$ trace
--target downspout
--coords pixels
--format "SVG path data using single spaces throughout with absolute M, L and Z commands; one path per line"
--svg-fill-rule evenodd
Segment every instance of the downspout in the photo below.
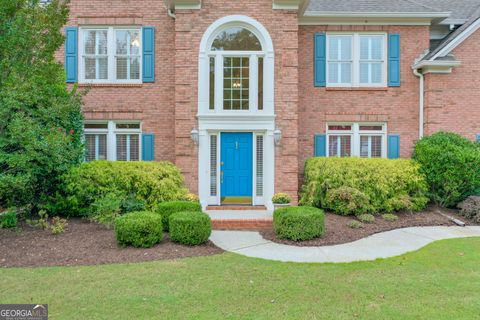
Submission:
M 167 15 L 173 19 L 175 20 L 176 18 L 176 16 L 174 12 L 171 8 L 175 6 L 172 3 L 172 1 L 166 0 L 163 1 L 164 5 L 164 6 L 167 10 Z
M 418 77 L 419 79 L 419 138 L 421 139 L 424 135 L 424 74 L 420 72 L 419 73 L 419 69 L 415 68 L 413 70 L 414 75 Z
M 167 15 L 173 19 L 175 20 L 176 19 L 176 15 L 175 14 L 172 10 L 173 9 L 167 9 Z

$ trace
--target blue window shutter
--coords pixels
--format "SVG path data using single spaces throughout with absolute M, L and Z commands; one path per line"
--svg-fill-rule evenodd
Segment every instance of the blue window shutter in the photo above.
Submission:
M 145 161 L 154 161 L 154 134 L 148 133 L 144 133 L 146 134 L 142 134 L 142 160 Z
M 314 87 L 325 87 L 326 85 L 326 33 L 315 33 L 314 38 Z
M 65 44 L 65 59 L 66 81 L 68 83 L 74 83 L 78 81 L 78 27 L 65 27 L 65 35 L 66 39 Z
M 314 155 L 317 157 L 325 157 L 326 155 L 326 135 L 324 134 L 316 134 L 314 138 Z
M 143 55 L 142 68 L 143 82 L 155 82 L 155 27 L 143 27 L 142 30 Z
M 480 134 L 477 134 L 476 137 L 476 141 L 480 143 Z
M 399 87 L 401 82 L 400 57 L 400 34 L 389 34 L 388 37 L 388 87 Z
M 388 158 L 391 159 L 395 159 L 400 158 L 400 135 L 392 134 L 393 135 L 388 135 Z

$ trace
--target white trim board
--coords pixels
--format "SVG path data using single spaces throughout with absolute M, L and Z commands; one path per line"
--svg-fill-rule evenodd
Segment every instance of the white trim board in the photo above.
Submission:
M 480 28 L 480 18 L 478 18 L 475 22 L 458 35 L 454 40 L 449 43 L 436 54 L 431 58 L 428 60 L 434 60 L 438 58 L 439 57 L 444 57 L 447 55 Z

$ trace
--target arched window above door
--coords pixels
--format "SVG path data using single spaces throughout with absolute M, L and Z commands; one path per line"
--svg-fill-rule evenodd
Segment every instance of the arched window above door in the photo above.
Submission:
M 217 36 L 213 42 L 211 49 L 213 51 L 262 51 L 262 47 L 260 42 L 256 36 L 250 31 L 245 28 L 241 27 L 232 27 L 223 31 Z

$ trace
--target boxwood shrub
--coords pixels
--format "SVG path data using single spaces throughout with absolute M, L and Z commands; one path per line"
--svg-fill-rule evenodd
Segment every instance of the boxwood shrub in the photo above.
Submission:
M 429 188 L 429 197 L 438 204 L 447 207 L 454 207 L 469 196 L 476 194 L 480 194 L 480 144 L 471 141 L 457 134 L 453 133 L 441 132 L 425 137 L 418 141 L 415 147 L 413 158 L 421 165 L 421 171 L 426 177 Z
M 133 205 L 125 203 L 129 199 L 135 199 L 137 208 L 141 202 L 148 210 L 155 209 L 156 205 L 162 202 L 183 199 L 187 196 L 188 192 L 184 185 L 184 181 L 179 169 L 169 162 L 129 162 L 95 161 L 83 164 L 70 170 L 63 178 L 62 191 L 53 198 L 48 209 L 56 215 L 81 216 L 88 216 L 92 210 L 91 206 L 94 201 L 108 194 L 114 193 L 128 206 Z
M 169 202 L 160 203 L 157 207 L 156 211 L 162 216 L 163 224 L 164 231 L 169 232 L 169 220 L 171 215 L 178 212 L 201 212 L 202 210 L 201 206 L 199 202 L 181 201 L 173 201 Z
M 201 212 L 193 211 L 191 212 L 177 212 L 171 215 L 169 220 L 170 238 L 174 241 L 186 245 L 198 245 L 206 242 L 211 234 L 211 221 L 209 216 Z
M 0 213 L 0 228 L 16 228 L 17 226 L 18 221 L 16 212 L 12 210 L 10 210 L 3 213 Z
M 287 239 L 295 241 L 302 241 L 320 237 L 324 234 L 325 229 L 324 218 L 324 214 L 323 210 L 312 207 L 303 206 L 299 207 L 286 207 L 275 210 L 273 216 L 273 220 L 275 232 L 278 238 L 283 239 Z
M 305 168 L 305 179 L 301 194 L 300 204 L 326 209 L 342 215 L 358 215 L 367 213 L 374 214 L 386 212 L 392 212 L 404 209 L 419 211 L 425 208 L 428 202 L 426 195 L 428 189 L 424 176 L 420 172 L 419 165 L 411 160 L 366 159 L 360 158 L 317 158 L 307 160 Z
M 162 217 L 155 213 L 147 211 L 141 211 L 139 212 L 132 212 L 116 218 L 115 223 L 115 232 L 117 241 L 120 245 L 125 246 L 132 245 L 130 246 L 147 248 L 151 247 L 160 242 L 163 238 Z

